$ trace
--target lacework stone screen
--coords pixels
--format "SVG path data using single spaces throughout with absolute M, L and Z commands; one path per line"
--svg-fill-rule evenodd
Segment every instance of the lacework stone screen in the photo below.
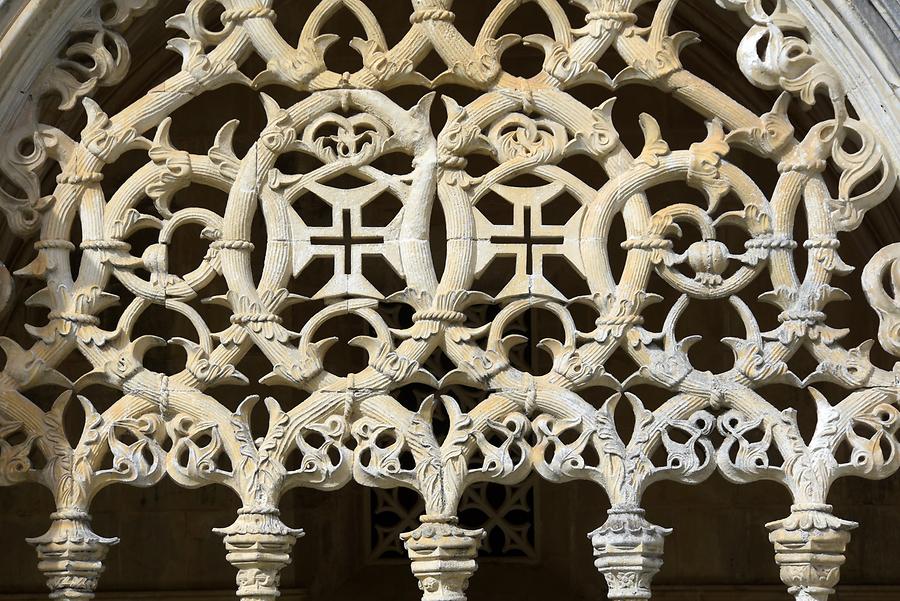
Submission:
M 324 598 L 354 579 L 370 597 L 465 600 L 467 589 L 503 591 L 502 580 L 538 567 L 506 590 L 538 585 L 542 569 L 556 570 L 557 589 L 618 600 L 650 598 L 652 581 L 782 583 L 797 601 L 826 601 L 846 564 L 855 582 L 888 582 L 895 572 L 877 547 L 856 560 L 850 534 L 859 525 L 830 506 L 832 485 L 845 475 L 880 480 L 900 468 L 900 332 L 897 170 L 888 148 L 897 132 L 857 115 L 841 75 L 790 0 L 303 0 L 79 0 L 68 31 L 46 63 L 34 64 L 33 105 L 6 128 L 0 160 L 0 205 L 8 234 L 0 280 L 4 314 L 0 382 L 0 485 L 40 484 L 48 490 L 44 535 L 31 538 L 39 563 L 10 542 L 1 562 L 44 577 L 54 599 L 90 599 L 108 581 L 147 591 L 166 581 L 190 588 L 235 577 L 238 597 L 262 601 L 301 587 Z M 142 556 L 130 536 L 197 550 L 218 576 Z M 886 500 L 865 535 L 890 546 L 891 513 Z M 398 565 L 412 572 L 402 593 L 371 590 Z M 856 483 L 835 492 L 840 500 L 891 489 Z M 876 577 L 859 566 L 887 566 Z

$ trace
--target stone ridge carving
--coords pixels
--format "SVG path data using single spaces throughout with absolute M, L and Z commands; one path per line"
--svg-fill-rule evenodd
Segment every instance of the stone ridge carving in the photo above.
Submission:
M 37 92 L 57 91 L 63 110 L 83 110 L 87 125 L 74 138 L 37 118 L 9 135 L 0 155 L 0 207 L 14 233 L 35 236 L 36 259 L 13 275 L 43 284 L 26 303 L 49 309 L 45 322 L 26 326 L 36 340 L 29 348 L 0 337 L 5 363 L 0 376 L 0 485 L 39 481 L 53 492 L 57 508 L 48 533 L 33 540 L 53 598 L 92 599 L 109 547 L 117 541 L 90 531 L 90 499 L 113 482 L 150 487 L 166 474 L 182 487 L 225 484 L 241 498 L 235 523 L 220 529 L 241 599 L 275 601 L 280 576 L 302 531 L 282 524 L 277 505 L 284 492 L 300 486 L 332 491 L 352 480 L 371 487 L 407 487 L 421 494 L 426 511 L 419 526 L 401 536 L 425 600 L 462 601 L 484 532 L 459 525 L 458 506 L 466 486 L 476 482 L 515 483 L 533 470 L 551 482 L 587 479 L 601 485 L 612 503 L 605 522 L 588 536 L 611 599 L 648 599 L 671 530 L 649 523 L 640 504 L 644 490 L 659 479 L 698 485 L 716 469 L 733 482 L 774 479 L 793 495 L 789 517 L 768 525 L 783 580 L 798 601 L 825 601 L 837 583 L 853 524 L 831 514 L 828 489 L 839 476 L 885 478 L 900 468 L 897 433 L 900 367 L 885 371 L 868 360 L 873 340 L 849 349 L 840 344 L 848 332 L 828 325 L 827 305 L 847 297 L 831 280 L 852 270 L 840 257 L 838 233 L 850 232 L 897 187 L 897 172 L 875 127 L 851 117 L 841 79 L 807 37 L 804 23 L 786 1 L 716 0 L 726 9 L 739 11 L 750 29 L 738 48 L 737 67 L 754 85 L 782 92 L 770 111 L 759 116 L 683 67 L 678 53 L 698 35 L 670 30 L 677 0 L 660 1 L 648 27 L 637 25 L 638 0 L 575 0 L 584 21 L 573 24 L 557 0 L 534 1 L 552 25 L 553 36 L 499 33 L 524 0 L 499 0 L 473 43 L 453 26 L 462 1 L 413 0 L 409 30 L 393 47 L 364 1 L 320 0 L 296 41 L 282 39 L 271 0 L 191 0 L 166 22 L 177 34 L 167 47 L 182 56 L 181 70 L 117 113 L 109 114 L 90 95 L 127 77 L 130 56 L 121 31 L 155 5 L 154 0 L 96 2 L 72 30 L 80 35 L 40 77 Z M 682 149 L 671 145 L 650 113 L 639 116 L 645 144 L 636 157 L 623 144 L 613 123 L 614 99 L 588 107 L 566 91 L 586 83 L 616 90 L 626 83 L 655 86 L 707 118 L 707 136 Z M 187 152 L 171 142 L 172 114 L 192 98 L 231 83 L 257 90 L 267 121 L 248 151 L 239 154 L 232 141 L 239 122 L 227 121 L 206 153 Z M 676 337 L 676 328 L 691 301 L 727 299 L 744 325 L 744 336 L 721 339 L 734 351 L 733 367 L 719 374 L 695 368 L 688 353 L 698 336 Z M 861 273 L 866 296 L 880 319 L 880 347 L 900 357 L 900 245 L 880 249 Z M 216 400 L 216 385 L 250 383 L 236 365 L 255 346 L 272 365 L 262 383 L 290 387 L 308 396 L 296 403 L 251 395 L 233 411 Z M 553 367 L 543 375 L 517 369 L 515 321 L 528 310 L 540 310 L 562 324 L 562 338 L 539 341 Z M 332 71 L 325 52 L 337 39 L 322 28 L 340 10 L 359 21 L 366 36 L 348 41 L 363 63 L 354 73 Z M 808 389 L 819 411 L 815 434 L 804 440 L 793 408 L 781 411 L 759 389 L 774 382 Z M 76 446 L 69 443 L 61 423 L 70 398 L 93 384 L 111 387 L 120 398 L 102 411 L 78 395 L 85 426 Z M 186 317 L 195 337 L 132 336 L 138 319 L 152 306 Z M 771 198 L 729 156 L 736 146 L 772 161 L 780 176 Z M 205 253 L 191 271 L 172 270 L 176 230 L 199 225 Z M 790 102 L 831 102 L 834 115 L 799 137 L 787 114 Z M 145 152 L 148 158 L 109 199 L 101 186 L 105 169 L 127 151 Z M 500 58 L 517 43 L 541 49 L 540 73 L 526 79 L 504 71 Z M 654 273 L 679 294 L 660 331 L 643 321 L 644 309 L 662 298 L 647 291 Z M 327 349 L 346 343 L 366 350 L 367 366 L 344 377 L 328 370 Z M 759 300 L 778 307 L 777 325 L 765 331 L 740 292 L 760 277 L 772 283 Z M 449 83 L 476 89 L 480 95 L 464 106 L 443 94 L 447 123 L 434 133 L 430 115 L 438 86 Z M 705 206 L 678 201 L 652 208 L 645 193 L 675 181 L 702 192 Z M 308 298 L 292 293 L 290 283 L 321 258 L 333 264 L 333 276 Z M 145 367 L 146 351 L 159 345 L 185 349 L 184 368 L 172 375 Z M 228 195 L 220 210 L 172 203 L 176 191 L 208 186 Z M 514 257 L 515 272 L 494 297 L 477 290 L 476 279 L 495 270 L 496 257 Z M 429 217 L 436 210 L 446 216 L 446 263 L 440 277 L 431 255 Z M 575 298 L 562 293 L 546 258 L 564 259 L 590 292 Z M 365 321 L 371 334 L 346 341 L 319 336 L 328 323 L 349 316 Z M 609 180 L 597 190 L 564 167 L 564 160 L 580 154 L 595 162 Z M 610 230 L 620 215 L 627 230 L 625 267 L 617 274 L 609 261 Z M 379 289 L 363 259 L 379 256 L 403 282 L 400 291 Z M 363 210 L 384 194 L 400 206 L 386 223 L 371 226 Z M 415 411 L 397 401 L 395 391 L 412 382 L 435 390 Z M 606 371 L 606 362 L 620 349 L 639 367 L 622 382 Z M 447 390 L 460 383 L 482 390 L 486 398 L 465 411 Z M 29 390 L 45 384 L 65 389 L 48 412 L 29 399 Z M 420 101 L 409 109 L 396 104 L 385 92 L 409 84 L 423 87 Z M 56 369 L 76 352 L 93 366 L 73 384 Z M 227 326 L 215 332 L 195 299 L 219 305 L 230 313 Z M 818 364 L 804 380 L 791 372 L 788 361 L 802 347 Z M 314 197 L 326 205 L 331 225 L 308 222 L 299 208 Z M 282 106 L 262 90 L 273 83 L 304 93 L 296 104 Z M 287 309 L 316 300 L 324 303 L 294 332 Z M 663 389 L 669 399 L 652 409 L 633 390 L 639 384 Z M 439 348 L 455 366 L 439 379 L 423 366 Z M 432 49 L 447 69 L 431 80 L 416 70 Z M 570 312 L 576 302 L 595 312 L 595 328 L 582 332 Z M 571 216 L 554 222 L 549 206 L 564 195 L 578 204 Z M 620 73 L 603 73 L 596 60 L 614 51 L 628 64 Z M 39 178 L 52 163 L 61 169 L 52 194 L 41 196 Z M 408 306 L 412 318 L 399 326 L 384 319 L 388 303 Z M 746 233 L 744 248 L 730 248 L 718 236 L 724 226 Z M 674 242 L 685 226 L 699 230 L 700 239 L 677 253 Z M 623 438 L 614 418 L 622 409 L 634 414 L 634 432 Z M 511 219 L 497 222 L 486 207 L 493 196 L 510 208 Z M 844 398 L 827 399 L 811 386 L 820 381 L 846 389 Z M 394 173 L 382 159 L 395 152 L 411 158 L 410 166 Z M 251 80 L 239 69 L 252 53 L 266 68 Z M 802 239 L 795 239 L 794 218 L 802 202 L 809 226 Z M 492 167 L 475 176 L 467 169 L 474 154 L 491 158 Z M 221 30 L 211 31 L 204 18 L 212 3 L 221 7 Z M 108 289 L 114 278 L 134 297 L 125 307 Z M 13 277 L 1 268 L 0 300 L 12 299 Z M 497 305 L 495 319 L 473 320 L 472 307 Z M 610 389 L 599 409 L 585 398 L 591 387 Z M 835 198 L 822 176 L 828 166 L 840 174 Z M 265 227 L 265 249 L 250 239 L 260 215 Z M 307 166 L 295 173 L 281 157 L 302 154 Z M 150 231 L 154 241 L 142 250 L 133 249 L 134 235 Z M 211 297 L 206 287 L 224 280 L 228 293 Z M 263 433 L 254 426 L 254 410 L 269 418 Z M 796 272 L 794 254 L 809 258 L 805 273 Z M 448 417 L 446 432 L 436 426 L 440 411 Z M 716 449 L 710 437 L 715 427 L 724 439 Z M 542 184 L 515 183 L 526 174 Z M 266 255 L 258 273 L 251 258 Z

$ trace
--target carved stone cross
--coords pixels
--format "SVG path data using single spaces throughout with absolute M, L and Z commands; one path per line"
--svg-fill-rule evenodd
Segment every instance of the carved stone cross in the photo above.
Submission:
M 351 220 L 351 210 L 346 208 L 341 211 L 342 219 L 342 227 L 341 234 L 338 238 L 333 236 L 313 237 L 309 240 L 312 244 L 323 245 L 342 246 L 344 271 L 344 274 L 350 274 L 352 269 L 354 246 L 359 245 L 378 244 L 383 243 L 384 238 L 376 236 L 353 236 Z M 356 247 L 361 256 L 364 252 L 364 248 Z
M 533 274 L 536 262 L 545 254 L 554 254 L 557 249 L 552 247 L 564 244 L 564 238 L 560 236 L 541 236 L 532 231 L 533 221 L 531 206 L 525 206 L 521 208 L 523 212 L 522 225 L 524 231 L 521 236 L 490 236 L 491 244 L 518 245 L 524 246 L 525 254 L 525 272 L 528 276 Z M 517 261 L 521 259 L 521 247 L 515 250 Z M 535 230 L 541 230 L 540 222 L 535 226 Z M 538 251 L 537 256 L 534 251 L 536 246 Z M 496 254 L 502 254 L 501 250 Z M 540 271 L 540 264 L 537 269 Z
M 547 225 L 543 223 L 543 215 L 547 204 L 561 195 L 566 190 L 562 184 L 553 183 L 535 187 L 519 187 L 495 184 L 491 189 L 513 205 L 513 223 L 509 225 L 500 225 L 492 223 L 479 212 L 475 211 L 478 251 L 478 256 L 476 272 L 480 276 L 489 269 L 494 258 L 500 256 L 516 256 L 515 275 L 498 294 L 496 298 L 504 298 L 537 295 L 560 299 L 566 298 L 545 276 L 543 261 L 544 256 L 564 256 L 576 269 L 581 270 L 581 260 L 578 248 L 578 228 L 581 221 L 582 210 L 576 211 L 564 225 Z
M 363 255 L 381 256 L 398 274 L 402 274 L 402 264 L 398 247 L 399 225 L 403 215 L 402 209 L 385 227 L 367 226 L 363 224 L 362 209 L 386 191 L 386 185 L 382 182 L 373 182 L 354 188 L 340 188 L 317 183 L 309 185 L 308 190 L 331 205 L 332 225 L 323 227 L 308 226 L 294 214 L 292 218 L 292 242 L 295 270 L 298 275 L 314 257 L 331 257 L 334 262 L 334 275 L 320 290 L 314 298 L 326 298 L 352 296 L 379 298 L 384 297 L 363 274 Z M 303 203 L 302 196 L 297 202 Z

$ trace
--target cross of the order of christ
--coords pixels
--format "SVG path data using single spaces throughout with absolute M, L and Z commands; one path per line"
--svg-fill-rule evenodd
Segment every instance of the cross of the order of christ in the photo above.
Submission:
M 525 261 L 525 269 L 527 275 L 533 275 L 534 251 L 534 245 L 560 245 L 564 243 L 564 238 L 561 236 L 541 236 L 537 235 L 532 232 L 532 222 L 531 207 L 527 205 L 523 207 L 523 234 L 520 236 L 505 236 L 495 235 L 490 237 L 491 244 L 516 245 L 524 245 L 526 250 Z
M 375 236 L 354 236 L 352 230 L 351 210 L 345 207 L 342 211 L 342 228 L 340 236 L 333 236 L 311 237 L 309 242 L 315 245 L 343 246 L 344 274 L 350 274 L 352 270 L 352 251 L 354 245 L 371 244 L 380 244 L 384 242 L 383 237 Z

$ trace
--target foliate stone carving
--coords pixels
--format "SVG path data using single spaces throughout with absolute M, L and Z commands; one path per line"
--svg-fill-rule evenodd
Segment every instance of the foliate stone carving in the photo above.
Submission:
M 354 424 L 354 435 L 357 440 L 354 468 L 356 480 L 375 486 L 398 485 L 415 489 L 424 497 L 427 514 L 438 516 L 452 516 L 455 512 L 466 484 L 486 480 L 515 483 L 528 473 L 530 450 L 524 438 L 528 426 L 524 416 L 512 413 L 502 421 L 490 420 L 483 431 L 477 428 L 472 416 L 461 412 L 455 400 L 448 396 L 428 397 L 404 429 L 364 418 Z M 437 402 L 442 403 L 450 419 L 449 432 L 441 443 L 437 440 L 432 425 L 434 407 Z M 416 460 L 414 469 L 404 467 L 401 455 L 408 451 Z M 500 443 L 491 442 L 487 435 L 497 435 Z
M 238 596 L 243 599 L 273 601 L 279 597 L 280 571 L 290 563 L 290 553 L 297 539 L 303 536 L 303 531 L 285 527 L 277 517 L 277 512 L 267 513 L 259 513 L 242 511 L 235 523 L 226 528 L 214 530 L 223 537 L 227 553 L 226 558 L 238 571 L 236 579 Z
M 716 0 L 718 4 L 731 10 L 742 11 L 753 24 L 738 47 L 738 63 L 745 76 L 756 85 L 769 89 L 782 89 L 796 94 L 804 101 L 810 104 L 815 103 L 815 95 L 821 87 L 835 104 L 843 103 L 844 90 L 839 77 L 832 67 L 814 55 L 807 40 L 792 32 L 805 30 L 805 24 L 796 14 L 792 13 L 787 2 L 778 0 L 773 8 L 768 9 L 760 2 L 753 0 Z
M 584 416 L 567 421 L 555 421 L 544 415 L 534 420 L 538 439 L 534 452 L 535 467 L 542 476 L 556 482 L 579 478 L 591 479 L 603 486 L 612 501 L 608 521 L 590 534 L 598 569 L 605 577 L 610 589 L 610 599 L 650 599 L 650 582 L 662 565 L 664 537 L 672 531 L 650 524 L 644 517 L 639 505 L 643 489 L 655 480 L 674 479 L 690 483 L 701 482 L 715 469 L 714 450 L 707 437 L 713 426 L 713 417 L 704 410 L 691 414 L 687 420 L 670 417 L 691 410 L 697 401 L 687 398 L 673 399 L 654 412 L 647 411 L 636 396 L 625 393 L 635 415 L 635 429 L 629 441 L 625 443 L 615 429 L 614 412 L 622 396 L 616 394 L 608 399 L 592 418 Z M 655 466 L 650 459 L 659 445 L 665 449 L 666 465 Z M 677 442 L 668 432 L 675 428 L 687 436 L 687 442 Z M 562 442 L 567 431 L 574 429 L 577 436 L 571 444 Z
M 110 546 L 117 543 L 119 539 L 100 537 L 90 529 L 90 516 L 76 510 L 55 513 L 51 517 L 52 525 L 49 531 L 41 537 L 32 538 L 27 541 L 36 546 L 39 561 L 38 568 L 46 577 L 51 599 L 93 599 L 103 568 L 103 562 Z
M 864 289 L 870 304 L 877 313 L 880 319 L 878 338 L 881 346 L 896 356 L 900 355 L 900 298 L 900 246 L 893 244 L 878 251 L 866 266 L 863 272 Z M 885 289 L 883 282 L 888 273 L 890 277 L 890 290 Z
M 113 483 L 126 483 L 136 486 L 152 486 L 165 474 L 165 454 L 161 445 L 165 430 L 158 415 L 152 413 L 116 419 L 98 413 L 87 398 L 78 397 L 84 416 L 84 426 L 78 443 L 73 447 L 67 440 L 63 425 L 63 414 L 69 404 L 71 395 L 63 392 L 33 431 L 25 423 L 9 419 L 4 408 L 0 412 L 0 484 L 28 481 L 44 484 L 54 494 L 57 510 L 51 517 L 52 523 L 47 533 L 27 541 L 35 546 L 40 561 L 38 567 L 45 576 L 53 598 L 91 599 L 97 584 L 109 547 L 117 543 L 118 539 L 99 536 L 91 530 L 88 510 L 91 500 L 97 492 Z M 8 443 L 8 437 L 18 432 L 25 435 L 24 441 L 14 445 Z M 32 461 L 36 453 L 43 457 L 43 467 L 37 467 Z M 18 394 L 10 390 L 5 395 Z
M 652 579 L 662 566 L 664 537 L 671 533 L 671 530 L 652 525 L 644 518 L 642 509 L 616 508 L 610 510 L 607 522 L 589 535 L 594 548 L 595 564 L 608 583 L 610 600 L 649 599 Z
M 844 551 L 850 539 L 850 532 L 858 524 L 834 517 L 829 505 L 794 505 L 788 518 L 767 524 L 770 531 L 770 539 L 774 545 L 776 562 L 780 568 L 781 579 L 788 587 L 788 591 L 801 600 L 826 601 L 833 592 L 840 576 L 840 567 L 845 562 Z
M 476 558 L 478 547 L 484 534 L 484 530 L 467 530 L 457 526 L 457 518 L 424 515 L 420 526 L 412 531 L 401 535 L 410 558 L 413 574 L 418 579 L 423 601 L 462 601 L 467 598 L 465 594 L 469 579 L 477 569 Z
M 898 411 L 894 405 L 883 401 L 896 398 L 896 390 L 865 389 L 853 393 L 836 406 L 831 406 L 822 394 L 810 388 L 817 404 L 818 424 L 812 438 L 807 444 L 800 434 L 795 410 L 760 412 L 754 419 L 734 408 L 719 418 L 719 427 L 726 439 L 718 451 L 720 469 L 726 478 L 740 483 L 762 478 L 774 480 L 788 487 L 794 501 L 789 518 L 768 524 L 782 579 L 797 599 L 826 600 L 839 580 L 840 567 L 845 561 L 844 552 L 855 524 L 832 515 L 831 507 L 825 503 L 830 486 L 835 479 L 848 475 L 876 478 L 895 472 L 900 459 L 896 434 Z M 841 463 L 834 453 L 843 442 L 850 448 L 850 455 Z M 768 455 L 773 448 L 783 459 L 781 465 L 774 464 Z M 748 435 L 755 430 L 762 435 L 760 439 L 749 440 Z M 860 435 L 860 425 L 871 434 Z M 889 450 L 886 454 L 882 442 Z
M 53 49 L 57 54 L 45 64 L 36 66 L 41 69 L 30 93 L 34 102 L 43 97 L 57 95 L 59 110 L 70 110 L 100 87 L 113 86 L 123 81 L 130 67 L 131 55 L 122 31 L 135 19 L 156 6 L 157 0 L 113 0 L 106 3 L 86 3 L 86 9 L 67 29 L 68 36 L 62 48 Z M 59 160 L 59 131 L 42 123 L 35 109 L 29 108 L 22 113 L 21 124 L 7 135 L 4 149 L 0 156 L 0 170 L 12 185 L 0 192 L 0 207 L 13 231 L 21 235 L 34 234 L 40 226 L 40 215 L 53 203 L 53 196 L 41 196 L 39 178 L 49 160 Z
M 217 482 L 229 486 L 240 496 L 243 505 L 235 522 L 226 528 L 214 530 L 223 537 L 228 560 L 237 570 L 238 595 L 242 598 L 275 600 L 278 596 L 279 572 L 290 563 L 290 553 L 297 539 L 303 536 L 303 531 L 285 526 L 279 518 L 278 502 L 282 494 L 289 489 L 302 486 L 326 490 L 340 487 L 349 480 L 351 452 L 342 444 L 347 434 L 346 421 L 339 415 L 329 416 L 319 422 L 310 423 L 303 418 L 284 412 L 275 399 L 267 398 L 265 404 L 269 417 L 269 425 L 265 437 L 255 438 L 250 429 L 250 415 L 260 398 L 251 395 L 232 414 L 221 421 L 197 421 L 188 414 L 177 414 L 168 421 L 173 445 L 167 460 L 169 475 L 181 484 L 190 487 Z M 299 465 L 288 465 L 288 458 L 295 452 L 299 454 Z M 225 468 L 225 458 L 231 469 Z
M 576 19 L 555 0 L 533 2 L 547 16 L 553 35 L 502 33 L 523 0 L 498 1 L 472 41 L 453 24 L 466 2 L 413 0 L 406 34 L 392 45 L 366 2 L 321 0 L 303 24 L 298 39 L 285 39 L 274 22 L 285 9 L 268 0 L 191 0 L 167 19 L 180 69 L 117 112 L 97 91 L 129 77 L 130 53 L 124 33 L 158 4 L 153 0 L 89 1 L 54 56 L 26 59 L 38 74 L 31 95 L 59 94 L 60 108 L 86 123 L 79 134 L 51 124 L 35 105 L 9 107 L 0 159 L 0 207 L 12 232 L 34 238 L 36 258 L 11 276 L 0 264 L 0 303 L 15 302 L 15 278 L 35 278 L 42 289 L 25 302 L 48 310 L 27 328 L 33 344 L 0 336 L 0 485 L 40 482 L 53 492 L 57 510 L 47 535 L 33 539 L 54 598 L 92 598 L 112 539 L 90 531 L 90 500 L 113 482 L 150 487 L 166 474 L 181 486 L 226 485 L 238 495 L 242 506 L 233 525 L 219 529 L 243 599 L 273 599 L 300 532 L 281 523 L 277 502 L 296 486 L 331 491 L 353 480 L 368 487 L 408 487 L 422 498 L 423 517 L 401 536 L 425 599 L 462 601 L 484 532 L 459 523 L 461 499 L 472 483 L 519 483 L 533 470 L 552 483 L 585 478 L 602 486 L 612 505 L 605 524 L 590 534 L 597 568 L 607 578 L 611 599 L 647 599 L 670 531 L 647 522 L 640 504 L 646 488 L 660 479 L 698 485 L 716 469 L 735 483 L 769 479 L 782 483 L 794 498 L 790 517 L 768 525 L 783 580 L 798 601 L 825 601 L 837 583 L 853 524 L 833 516 L 827 502 L 830 484 L 841 476 L 884 478 L 900 468 L 897 434 L 900 368 L 884 369 L 870 361 L 873 340 L 845 348 L 846 331 L 829 323 L 831 304 L 848 298 L 833 281 L 853 271 L 841 258 L 839 234 L 852 237 L 870 210 L 896 190 L 897 170 L 883 126 L 856 118 L 845 100 L 846 83 L 820 50 L 791 1 L 717 0 L 748 24 L 732 69 L 779 96 L 760 116 L 686 68 L 679 54 L 700 37 L 672 26 L 677 1 L 659 2 L 647 27 L 638 24 L 639 0 L 575 0 Z M 228 84 L 257 91 L 265 120 L 248 149 L 234 143 L 239 121 L 226 121 L 205 153 L 178 148 L 174 114 L 187 102 Z M 637 118 L 645 141 L 635 157 L 616 130 L 616 95 L 625 84 L 651 85 L 705 117 L 708 133 L 684 144 L 668 140 L 652 114 Z M 698 336 L 678 336 L 691 303 L 727 300 L 745 333 L 722 338 L 735 354 L 732 365 L 717 374 L 697 368 L 688 352 Z M 878 344 L 900 357 L 899 250 L 894 244 L 877 252 L 861 274 L 864 293 L 880 320 Z M 560 322 L 562 336 L 536 342 L 552 359 L 546 374 L 522 364 L 520 319 L 531 310 Z M 813 438 L 802 438 L 794 409 L 778 410 L 764 387 L 775 382 L 808 389 L 819 411 Z M 359 23 L 366 36 L 345 41 L 362 64 L 355 73 L 333 69 L 329 20 L 340 12 Z M 105 410 L 79 395 L 85 425 L 76 445 L 69 444 L 61 423 L 72 394 L 93 385 L 112 387 L 119 397 Z M 183 318 L 194 329 L 169 339 L 134 334 L 150 307 Z M 732 151 L 738 147 L 771 162 L 779 179 L 771 196 L 763 192 Z M 541 50 L 535 75 L 523 78 L 504 68 L 504 53 L 520 43 Z M 831 102 L 832 116 L 802 131 L 789 119 L 789 104 L 823 102 Z M 644 322 L 645 309 L 663 298 L 650 292 L 651 276 L 677 292 L 661 327 Z M 365 365 L 346 375 L 332 372 L 327 354 L 348 344 L 366 351 Z M 104 178 L 126 152 L 147 157 L 108 198 Z M 653 188 L 674 183 L 696 189 L 705 201 L 649 203 Z M 759 300 L 778 307 L 777 325 L 763 327 L 744 291 L 755 281 L 767 287 Z M 260 382 L 250 382 L 237 365 L 255 347 L 272 366 Z M 202 185 L 223 192 L 227 200 L 214 209 L 176 201 Z M 185 268 L 175 241 L 189 227 L 199 227 L 197 264 Z M 367 323 L 368 333 L 346 341 L 323 333 L 348 317 Z M 221 384 L 248 384 L 250 396 L 234 410 L 215 396 Z M 624 268 L 613 269 L 610 235 L 619 217 L 625 225 Z M 596 188 L 569 166 L 572 158 L 590 161 L 609 179 Z M 606 368 L 616 350 L 630 355 L 637 369 L 620 382 Z M 61 374 L 61 364 L 77 352 L 92 368 L 73 383 Z M 303 296 L 294 292 L 322 260 L 332 275 Z M 65 390 L 47 412 L 28 397 L 41 385 Z M 385 93 L 398 86 L 420 86 L 419 102 L 401 107 Z M 600 85 L 611 98 L 587 107 L 570 88 Z M 802 348 L 818 365 L 802 381 L 788 366 Z M 411 409 L 398 401 L 399 390 L 412 383 L 431 389 Z M 168 347 L 175 370 L 158 371 L 146 357 L 156 347 Z M 263 90 L 272 84 L 289 87 L 300 100 L 284 107 Z M 259 384 L 292 387 L 298 394 L 258 401 Z M 668 400 L 653 406 L 635 392 L 637 384 L 663 389 Z M 809 385 L 824 381 L 847 390 L 843 399 L 827 399 Z M 432 51 L 444 65 L 437 77 L 423 76 L 419 65 Z M 463 408 L 453 388 L 462 383 L 485 395 Z M 562 261 L 585 291 L 570 294 L 558 277 Z M 617 53 L 626 67 L 606 74 L 597 63 L 607 53 Z M 453 364 L 445 375 L 425 367 L 439 349 Z M 197 301 L 219 305 L 229 316 L 220 328 Z M 472 88 L 475 100 L 460 104 L 443 84 Z M 624 437 L 615 416 L 623 410 L 634 414 L 634 432 Z M 384 197 L 394 206 L 377 225 L 368 214 Z M 594 312 L 588 332 L 574 316 L 573 304 Z M 446 224 L 446 239 L 435 240 L 431 218 L 440 212 Z M 440 95 L 447 123 L 434 128 L 435 95 Z M 243 69 L 254 54 L 266 67 L 252 78 Z M 318 222 L 303 209 L 317 202 L 330 219 Z M 431 251 L 445 243 L 447 261 L 438 269 Z M 687 227 L 700 235 L 682 248 L 675 243 Z M 725 228 L 744 235 L 743 248 L 731 246 Z M 491 296 L 480 287 L 482 279 L 503 282 Z M 296 324 L 291 308 L 300 305 L 312 316 Z M 610 389 L 605 403 L 589 402 L 598 387 Z M 113 280 L 128 290 L 128 302 L 111 293 Z M 794 227 L 799 210 L 806 210 L 806 232 Z M 221 28 L 209 23 L 211 8 L 220 8 Z M 809 266 L 799 274 L 794 257 L 803 252 Z M 504 258 L 515 262 L 511 276 L 497 268 Z M 388 270 L 400 282 L 391 289 L 380 276 Z M 50 187 L 41 179 L 54 167 L 60 173 Z M 836 192 L 826 184 L 826 169 L 837 174 Z M 714 426 L 724 438 L 716 450 L 710 437 Z M 269 419 L 258 429 L 254 412 Z

